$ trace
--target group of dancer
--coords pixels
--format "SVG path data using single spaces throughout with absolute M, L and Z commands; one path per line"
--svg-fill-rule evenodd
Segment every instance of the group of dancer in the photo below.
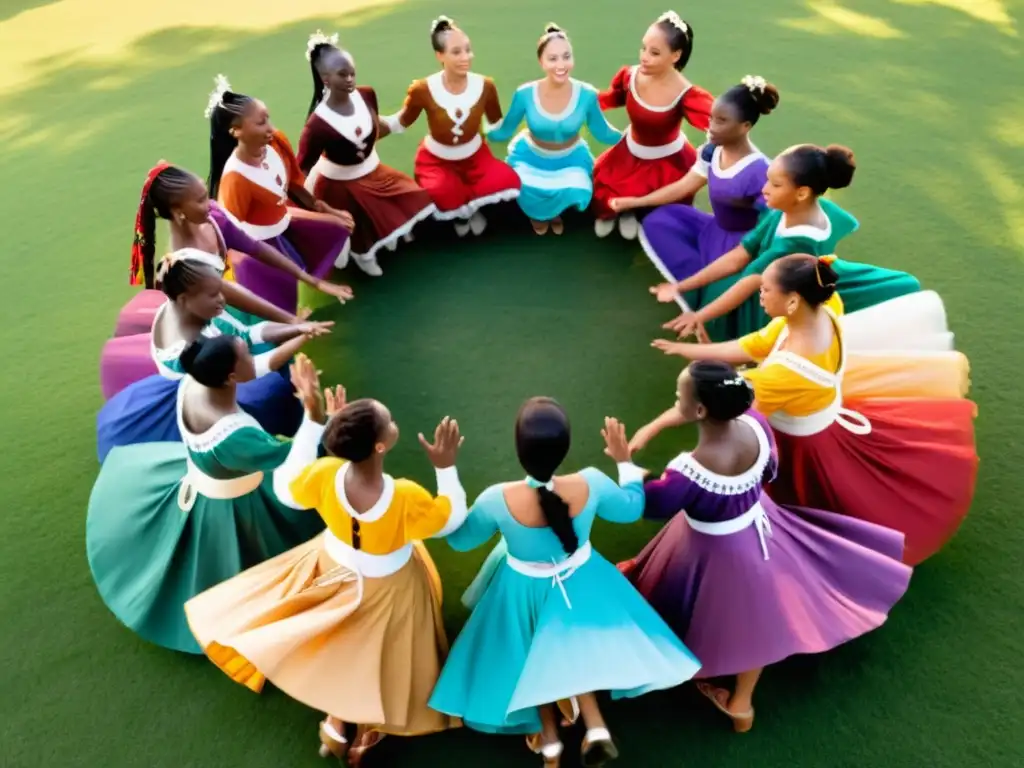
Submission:
M 859 227 L 855 218 L 822 195 L 852 183 L 856 166 L 850 149 L 799 144 L 770 159 L 750 142 L 751 129 L 780 104 L 778 90 L 752 75 L 714 99 L 682 75 L 694 45 L 691 25 L 669 11 L 644 34 L 640 64 L 620 69 L 605 92 L 571 78 L 574 54 L 566 32 L 550 24 L 536 46 L 544 77 L 517 89 L 504 116 L 494 82 L 472 72 L 469 36 L 445 16 L 432 23 L 429 37 L 442 71 L 411 84 L 400 112 L 382 117 L 374 90 L 356 84 L 354 59 L 319 31 L 306 45 L 314 92 L 297 155 L 260 100 L 233 92 L 221 77 L 209 103 L 211 164 L 208 180 L 164 162 L 147 174 L 136 221 L 131 280 L 148 288 L 125 306 L 100 362 L 105 403 L 97 419 L 100 472 L 89 503 L 86 550 L 98 590 L 114 616 L 140 636 L 167 649 L 205 655 L 234 680 L 259 693 L 267 681 L 320 713 L 320 753 L 358 763 L 386 734 L 412 736 L 463 726 L 488 733 L 521 734 L 546 767 L 561 764 L 563 730 L 583 719 L 582 764 L 597 767 L 618 756 L 596 694 L 629 698 L 699 679 L 698 688 L 742 733 L 753 727 L 753 692 L 764 668 L 793 655 L 824 652 L 880 626 L 907 589 L 913 567 L 942 549 L 972 504 L 977 464 L 966 358 L 954 348 L 941 299 L 906 273 L 835 258 L 836 245 Z M 446 417 L 420 442 L 436 473 L 437 494 L 384 470 L 400 432 L 386 404 L 323 385 L 302 344 L 332 331 L 333 323 L 309 319 L 326 297 L 348 301 L 353 291 L 327 277 L 350 260 L 369 275 L 425 218 L 453 221 L 457 236 L 484 232 L 486 205 L 516 199 L 538 235 L 564 232 L 563 213 L 594 206 L 597 234 L 636 238 L 666 280 L 650 292 L 682 310 L 653 347 L 691 361 L 677 379 L 677 402 L 630 437 L 614 417 L 602 425 L 606 455 L 617 464 L 617 482 L 600 470 L 564 467 L 571 444 L 570 418 L 556 401 L 531 397 L 514 418 L 514 447 L 527 479 L 493 484 L 470 505 L 456 468 L 463 437 L 457 420 Z M 501 537 L 463 598 L 471 616 L 450 648 L 441 617 L 442 583 L 423 540 L 442 537 L 458 552 L 482 546 Z M 616 567 L 590 545 L 595 518 L 623 525 L 647 518 L 669 521 L 641 553 Z M 632 458 L 665 429 L 695 422 L 699 439 L 653 480 Z M 380 163 L 376 142 L 411 127 L 425 111 L 429 130 L 416 155 L 415 180 Z M 170 222 L 170 254 L 155 262 L 155 218 Z M 631 124 L 623 133 L 610 126 L 603 112 L 625 106 Z M 610 148 L 595 161 L 580 131 L 584 125 Z M 679 128 L 684 119 L 708 136 L 695 150 Z M 484 138 L 509 142 L 507 163 L 494 158 Z M 706 185 L 712 213 L 692 208 L 693 197 Z M 735 676 L 731 689 L 712 681 Z

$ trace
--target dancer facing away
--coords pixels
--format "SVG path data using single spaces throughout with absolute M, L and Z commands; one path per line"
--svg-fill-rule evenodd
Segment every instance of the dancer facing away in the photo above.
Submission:
M 491 79 L 470 71 L 473 54 L 469 37 L 450 19 L 442 15 L 431 23 L 429 38 L 442 71 L 411 83 L 401 111 L 383 119 L 391 133 L 401 133 L 413 124 L 422 112 L 427 113 L 428 133 L 415 156 L 415 178 L 430 194 L 438 208 L 436 219 L 455 221 L 455 231 L 461 238 L 471 231 L 475 235 L 483 234 L 487 221 L 479 209 L 490 204 L 515 199 L 519 194 L 521 184 L 518 176 L 509 166 L 495 158 L 481 136 L 482 123 L 499 124 L 503 116 L 496 87 Z
M 381 249 L 394 251 L 400 239 L 411 240 L 414 225 L 437 212 L 429 193 L 404 174 L 381 163 L 376 147 L 377 142 L 388 135 L 388 127 L 380 120 L 377 96 L 372 87 L 356 85 L 356 68 L 351 54 L 338 48 L 336 34 L 328 38 L 319 31 L 310 37 L 307 48 L 313 78 L 313 95 L 306 123 L 300 138 L 297 158 L 300 169 L 307 174 L 306 190 L 332 207 L 349 211 L 356 223 L 352 238 L 352 258 L 363 271 L 372 276 L 382 275 L 377 256 Z
M 608 123 L 601 112 L 596 88 L 570 77 L 574 64 L 573 50 L 567 34 L 555 24 L 549 24 L 538 42 L 537 56 L 545 75 L 544 79 L 522 85 L 516 92 L 505 118 L 487 132 L 489 141 L 507 141 L 525 118 L 527 127 L 509 143 L 507 161 L 520 177 L 523 186 L 517 203 L 530 220 L 535 232 L 543 236 L 549 229 L 557 235 L 565 231 L 561 215 L 568 209 L 586 210 L 591 201 L 594 159 L 585 140 L 578 135 L 585 124 L 597 141 L 614 145 L 623 135 Z
M 158 309 L 152 333 L 141 336 L 147 341 L 148 375 L 139 362 L 131 362 L 131 370 L 144 375 L 120 391 L 103 406 L 97 417 L 98 454 L 101 463 L 112 447 L 144 442 L 182 440 L 176 410 L 177 390 L 185 372 L 180 359 L 184 348 L 197 338 L 227 335 L 240 338 L 255 356 L 255 379 L 240 384 L 237 393 L 240 406 L 269 432 L 276 435 L 293 436 L 301 420 L 301 409 L 295 399 L 286 368 L 289 358 L 310 338 L 330 332 L 333 322 L 312 322 L 289 325 L 265 322 L 254 326 L 243 325 L 224 310 L 223 284 L 217 257 L 194 249 L 185 249 L 166 256 L 158 272 L 158 281 L 166 295 L 165 303 Z
M 609 206 L 613 198 L 640 197 L 685 177 L 698 158 L 695 150 L 679 126 L 684 119 L 703 133 L 708 130 L 713 97 L 706 91 L 692 84 L 682 73 L 693 53 L 693 28 L 672 11 L 662 14 L 648 29 L 643 39 L 639 66 L 625 66 L 615 75 L 608 90 L 600 93 L 600 104 L 604 110 L 625 106 L 630 122 L 624 139 L 601 155 L 595 164 L 593 181 L 596 235 L 603 238 L 614 231 L 617 213 Z M 637 238 L 639 226 L 635 213 L 627 212 L 618 219 L 619 234 L 630 240 Z
M 231 91 L 229 82 L 220 74 L 206 111 L 210 121 L 210 162 L 209 191 L 247 234 L 257 240 L 267 242 L 315 277 L 321 279 L 329 275 L 335 264 L 342 268 L 347 264 L 353 220 L 351 215 L 315 199 L 304 187 L 306 178 L 299 168 L 289 140 L 272 125 L 266 105 L 260 100 Z M 290 310 L 298 303 L 297 283 L 267 269 L 258 262 L 242 259 L 235 267 L 240 280 L 283 309 Z M 346 299 L 351 295 L 347 292 L 337 298 Z
M 316 459 L 319 430 L 305 420 L 293 440 L 284 442 L 268 434 L 253 418 L 239 409 L 236 388 L 256 375 L 254 360 L 242 338 L 224 335 L 214 338 L 198 337 L 181 354 L 181 365 L 187 374 L 178 390 L 177 419 L 183 442 L 149 442 L 113 448 L 103 464 L 89 500 L 86 528 L 87 559 L 102 600 L 120 621 L 143 638 L 165 648 L 193 654 L 202 653 L 187 625 L 183 606 L 190 598 L 254 565 L 309 540 L 323 529 L 323 522 L 310 512 L 290 507 L 275 494 L 273 472 L 290 457 L 294 463 L 310 463 Z
M 827 259 L 801 254 L 780 258 L 765 271 L 760 302 L 772 320 L 764 329 L 734 341 L 716 344 L 686 344 L 657 339 L 652 346 L 692 360 L 722 360 L 737 364 L 759 363 L 759 367 L 744 373 L 754 386 L 757 410 L 771 421 L 779 448 L 782 468 L 767 490 L 776 503 L 800 505 L 839 513 L 901 531 L 906 536 L 905 561 L 915 565 L 940 550 L 953 536 L 969 510 L 974 492 L 978 462 L 972 425 L 977 410 L 971 401 L 957 397 L 891 397 L 882 383 L 877 392 L 862 399 L 844 398 L 842 388 L 849 354 L 837 313 L 842 307 L 834 293 L 839 277 Z M 899 308 L 912 307 L 916 295 L 889 301 L 888 334 L 898 337 L 921 326 L 920 318 Z M 637 434 L 632 445 L 636 449 L 676 417 L 670 411 Z
M 468 727 L 489 733 L 526 734 L 528 748 L 542 756 L 545 767 L 558 767 L 562 751 L 555 702 L 575 698 L 588 730 L 582 744 L 582 765 L 599 767 L 618 754 L 593 692 L 608 690 L 616 700 L 674 686 L 691 678 L 701 665 L 619 572 L 592 548 L 589 537 L 596 516 L 618 524 L 638 521 L 643 511 L 642 471 L 632 464 L 623 426 L 616 419 L 606 419 L 603 431 L 607 454 L 619 464 L 619 486 L 595 467 L 565 475 L 555 475 L 570 449 L 570 425 L 564 410 L 550 398 L 532 398 L 523 405 L 515 421 L 515 440 L 518 459 L 528 474 L 527 480 L 490 486 L 474 503 L 465 524 L 447 539 L 460 552 L 478 547 L 500 531 L 508 555 L 489 558 L 477 581 L 484 583 L 483 594 L 456 641 L 429 704 L 435 709 L 461 718 Z
M 438 497 L 409 479 L 394 479 L 384 471 L 384 460 L 399 438 L 398 428 L 384 404 L 366 399 L 346 403 L 343 387 L 324 391 L 329 421 L 322 439 L 329 455 L 307 466 L 289 464 L 278 470 L 277 489 L 288 489 L 297 506 L 314 508 L 328 525 L 326 533 L 229 580 L 192 599 L 185 607 L 191 628 L 211 660 L 236 681 L 259 693 L 267 679 L 288 695 L 327 715 L 320 728 L 323 756 L 335 755 L 354 767 L 387 734 L 410 736 L 440 731 L 458 723 L 426 706 L 449 648 L 441 616 L 441 580 L 421 539 L 445 536 L 466 520 L 466 497 L 454 465 L 462 442 L 457 422 L 445 417 L 436 428 L 433 443 L 418 437 L 436 470 Z M 316 371 L 309 359 L 300 355 L 295 364 L 295 381 L 310 421 L 323 421 L 324 407 Z M 347 724 L 358 726 L 350 746 Z
M 825 148 L 805 144 L 792 147 L 771 161 L 762 194 L 771 211 L 763 215 L 755 228 L 744 237 L 740 244 L 691 276 L 678 282 L 667 282 L 650 289 L 660 302 L 676 302 L 679 295 L 699 290 L 700 304 L 663 326 L 684 337 L 702 329 L 714 341 L 731 340 L 758 330 L 769 321 L 757 298 L 763 272 L 774 261 L 789 254 L 805 253 L 817 256 L 834 255 L 838 242 L 858 229 L 858 220 L 834 203 L 820 198 L 828 190 L 849 187 L 856 168 L 853 151 L 835 144 Z M 920 291 L 919 281 L 907 273 L 855 262 L 836 260 L 832 267 L 838 276 L 838 288 L 848 311 L 853 312 L 896 297 Z
M 776 505 L 762 488 L 776 474 L 777 458 L 772 433 L 762 415 L 748 411 L 755 397 L 751 386 L 731 365 L 712 360 L 692 363 L 677 379 L 676 423 L 697 423 L 699 438 L 694 451 L 678 454 L 659 479 L 645 484 L 645 518 L 671 520 L 635 559 L 621 566 L 647 600 L 702 662 L 699 678 L 737 676 L 734 692 L 701 681 L 697 688 L 732 721 L 736 732 L 747 732 L 754 724 L 753 692 L 764 668 L 793 655 L 824 652 L 879 627 L 908 587 L 912 569 L 902 563 L 903 535 L 887 528 L 820 510 Z
M 700 148 L 698 161 L 684 178 L 642 197 L 616 198 L 611 201 L 611 208 L 620 213 L 638 208 L 657 208 L 644 219 L 640 232 L 640 242 L 651 261 L 667 280 L 677 282 L 693 275 L 739 244 L 746 233 L 753 229 L 765 207 L 762 190 L 767 180 L 769 161 L 750 140 L 749 135 L 761 116 L 770 114 L 780 101 L 777 89 L 760 77 L 746 75 L 741 83 L 731 88 L 716 99 L 712 108 L 707 143 Z M 705 213 L 688 204 L 672 204 L 679 200 L 690 200 L 705 185 L 713 213 Z M 677 293 L 677 299 L 684 310 L 701 304 L 699 295 L 683 296 Z

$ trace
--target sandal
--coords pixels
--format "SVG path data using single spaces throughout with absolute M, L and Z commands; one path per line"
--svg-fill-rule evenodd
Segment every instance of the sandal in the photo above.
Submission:
M 606 728 L 592 728 L 587 731 L 581 746 L 581 764 L 589 768 L 601 766 L 617 758 L 619 754 L 609 732 Z
M 557 703 L 558 711 L 562 714 L 563 718 L 560 723 L 561 727 L 570 727 L 576 724 L 580 716 L 580 710 L 577 698 L 573 697 L 567 700 L 561 700 Z
M 752 729 L 754 718 L 754 708 L 744 713 L 733 713 L 728 708 L 730 693 L 725 689 L 715 687 L 705 682 L 699 682 L 696 689 L 712 702 L 717 709 L 731 719 L 733 723 L 734 731 L 738 733 L 746 733 Z
M 559 765 L 560 759 L 564 746 L 561 741 L 557 741 L 546 744 L 541 743 L 542 735 L 539 733 L 527 735 L 526 740 L 527 747 L 535 754 L 541 755 L 544 761 L 544 766 L 549 766 L 555 768 Z
M 344 760 L 349 748 L 348 742 L 344 735 L 336 730 L 326 719 L 320 723 L 319 731 L 319 735 L 321 743 L 319 753 L 322 758 L 328 758 L 332 756 L 340 760 Z
M 558 235 L 562 235 L 564 231 L 564 221 L 559 217 L 551 221 L 551 230 L 553 234 Z
M 363 730 L 361 726 L 357 732 L 355 743 L 348 751 L 348 765 L 352 768 L 358 768 L 363 758 L 369 750 L 376 746 L 382 741 L 386 734 L 371 729 Z

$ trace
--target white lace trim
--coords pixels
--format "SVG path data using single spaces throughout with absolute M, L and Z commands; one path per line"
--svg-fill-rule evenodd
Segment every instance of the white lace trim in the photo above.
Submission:
M 668 468 L 681 474 L 704 490 L 720 495 L 739 495 L 748 492 L 762 485 L 764 473 L 771 459 L 771 447 L 764 430 L 756 419 L 745 414 L 738 417 L 738 420 L 749 425 L 754 431 L 759 443 L 759 454 L 754 464 L 747 470 L 739 475 L 727 476 L 710 471 L 693 458 L 692 453 L 682 453 L 670 462 Z

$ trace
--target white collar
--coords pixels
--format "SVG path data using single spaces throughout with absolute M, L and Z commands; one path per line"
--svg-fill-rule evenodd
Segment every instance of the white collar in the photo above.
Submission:
M 753 163 L 762 159 L 768 160 L 755 146 L 751 145 L 754 151 L 745 156 L 728 168 L 723 170 L 721 167 L 721 161 L 722 149 L 719 145 L 715 147 L 710 165 L 712 171 L 716 177 L 723 179 L 732 179 Z
M 556 114 L 551 113 L 544 109 L 539 94 L 539 81 L 532 84 L 534 106 L 538 113 L 542 116 L 553 121 L 562 121 L 569 117 L 575 110 L 578 104 L 580 93 L 580 82 L 570 77 L 571 96 L 565 108 L 560 112 Z
M 328 106 L 325 99 L 320 102 L 314 111 L 315 114 L 351 143 L 359 150 L 365 149 L 367 141 L 374 129 L 373 116 L 359 91 L 355 89 L 350 96 L 354 110 L 352 115 L 342 115 Z
M 236 172 L 255 184 L 277 195 L 286 196 L 289 180 L 287 170 L 283 160 L 272 146 L 268 145 L 266 149 L 265 163 L 270 167 L 265 169 L 262 164 L 258 166 L 253 166 L 240 160 L 235 153 L 231 154 L 224 166 L 222 176 L 230 172 Z M 282 180 L 282 184 L 278 185 L 276 180 L 277 176 Z
M 781 215 L 776 231 L 776 236 L 791 237 L 804 237 L 818 242 L 822 242 L 828 239 L 832 234 L 832 221 L 818 204 L 818 209 L 824 217 L 826 222 L 826 227 L 823 229 L 807 225 L 800 225 L 789 227 L 785 225 L 785 214 Z
M 359 513 L 355 511 L 348 499 L 345 490 L 345 479 L 352 462 L 345 462 L 335 476 L 335 490 L 337 498 L 346 513 L 362 523 L 369 523 L 380 519 L 389 509 L 393 501 L 395 489 L 394 479 L 388 474 L 383 474 L 383 490 L 381 496 L 367 512 Z
M 667 112 L 675 109 L 679 102 L 692 87 L 692 84 L 683 89 L 680 93 L 670 104 L 663 106 L 655 106 L 647 104 L 639 95 L 636 84 L 637 74 L 639 69 L 638 65 L 632 65 L 630 72 L 630 92 L 636 102 L 645 109 L 652 112 Z
M 473 72 L 467 73 L 467 86 L 462 93 L 454 94 L 447 90 L 444 84 L 443 71 L 432 74 L 425 79 L 430 93 L 435 103 L 447 112 L 455 120 L 454 113 L 457 109 L 463 111 L 461 123 L 483 94 L 484 84 L 483 76 Z
M 765 431 L 757 420 L 750 416 L 743 414 L 736 418 L 751 427 L 754 431 L 759 443 L 758 457 L 749 469 L 738 475 L 732 476 L 720 475 L 709 470 L 693 458 L 692 453 L 682 453 L 669 463 L 668 468 L 685 476 L 703 489 L 722 495 L 739 495 L 753 489 L 763 482 L 763 475 L 771 457 L 771 448 Z

